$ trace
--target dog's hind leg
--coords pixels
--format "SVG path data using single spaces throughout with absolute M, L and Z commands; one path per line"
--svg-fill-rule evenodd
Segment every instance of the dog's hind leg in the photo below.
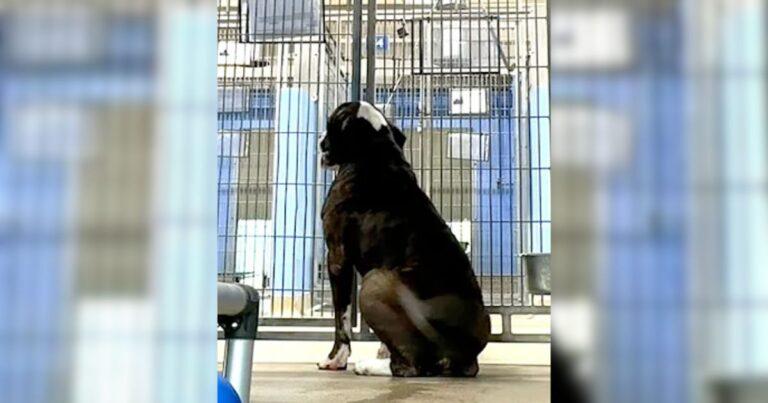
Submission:
M 334 344 L 332 349 L 327 358 L 318 364 L 318 368 L 322 370 L 344 370 L 347 366 L 347 361 L 351 353 L 351 300 L 354 271 L 353 267 L 349 264 L 342 262 L 338 262 L 329 252 L 329 262 L 328 269 L 332 293 L 332 298 L 334 307 L 335 321 Z
M 364 360 L 357 364 L 355 372 L 361 375 L 386 375 L 387 371 L 383 370 L 382 366 L 387 362 L 393 376 L 427 376 L 435 374 L 429 364 L 434 362 L 434 344 L 426 338 L 422 329 L 415 322 L 410 316 L 424 316 L 412 310 L 421 307 L 404 307 L 398 292 L 404 286 L 395 272 L 375 268 L 364 276 L 360 291 L 360 308 L 364 319 L 379 338 L 388 348 L 392 359 Z

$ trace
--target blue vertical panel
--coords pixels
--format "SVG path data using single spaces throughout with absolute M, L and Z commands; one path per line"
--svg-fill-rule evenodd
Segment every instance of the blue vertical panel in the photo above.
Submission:
M 528 157 L 530 170 L 520 172 L 529 179 L 529 196 L 522 195 L 524 204 L 530 208 L 529 217 L 522 217 L 523 221 L 529 219 L 530 223 L 522 223 L 522 230 L 528 232 L 530 236 L 529 241 L 521 252 L 545 253 L 551 251 L 551 210 L 550 205 L 551 199 L 550 168 L 549 119 L 544 117 L 549 116 L 549 86 L 539 86 L 534 93 L 529 113 Z
M 471 119 L 469 123 L 473 133 L 481 133 L 488 136 L 489 145 L 487 159 L 474 162 L 472 175 L 473 191 L 472 259 L 475 271 L 484 275 L 496 275 L 516 273 L 514 254 L 515 252 L 512 222 L 514 218 L 515 200 L 514 190 L 516 177 L 513 168 L 516 162 L 515 129 L 514 121 L 508 118 L 513 115 L 511 99 L 514 99 L 512 88 L 491 93 L 491 106 L 490 117 L 480 117 Z
M 721 107 L 720 138 L 722 165 L 722 218 L 723 222 L 721 283 L 707 291 L 711 301 L 717 302 L 722 320 L 716 321 L 710 318 L 710 323 L 724 324 L 706 347 L 710 351 L 714 351 L 709 370 L 735 377 L 757 378 L 768 371 L 768 345 L 764 342 L 768 336 L 768 270 L 768 257 L 766 224 L 768 220 L 768 194 L 765 187 L 768 182 L 768 163 L 765 156 L 768 151 L 768 118 L 765 113 L 768 109 L 766 67 L 768 56 L 765 42 L 767 13 L 758 11 L 766 6 L 756 3 L 736 6 L 722 17 L 719 32 L 723 44 L 719 68 L 721 73 L 717 83 L 721 97 L 715 101 Z M 726 46 L 735 43 L 739 46 Z
M 70 340 L 61 336 L 68 333 L 68 326 L 71 321 L 71 288 L 72 266 L 67 254 L 68 214 L 71 210 L 72 171 L 68 143 L 83 138 L 70 127 L 61 127 L 63 140 L 43 153 L 40 145 L 21 147 L 30 128 L 23 133 L 13 115 L 18 108 L 34 108 L 68 96 L 76 99 L 79 93 L 71 91 L 63 93 L 52 91 L 47 97 L 39 93 L 43 77 L 34 75 L 23 84 L 19 84 L 20 70 L 4 64 L 5 57 L 0 57 L 0 280 L 0 354 L 0 394 L 6 402 L 42 403 L 54 400 L 61 392 L 59 369 L 70 366 Z M 3 32 L 10 39 L 19 32 Z M 7 56 L 1 48 L 0 55 Z M 32 132 L 36 136 L 42 133 Z
M 217 222 L 218 230 L 217 263 L 218 273 L 232 273 L 235 269 L 235 264 L 237 220 L 237 204 L 238 194 L 237 189 L 239 170 L 239 159 L 241 148 L 241 143 L 243 135 L 239 132 L 219 132 L 217 148 L 218 154 L 218 201 Z
M 57 336 L 63 333 L 70 318 L 67 313 L 71 306 L 68 296 L 71 265 L 67 264 L 65 243 L 61 241 L 65 230 L 67 190 L 71 176 L 63 164 L 16 160 L 0 140 L 0 227 L 4 233 L 0 233 L 0 277 L 4 279 L 0 288 L 0 333 L 5 341 L 0 344 L 0 373 L 6 374 L 0 380 L 0 390 L 5 390 L 10 402 L 41 403 L 51 401 L 58 391 L 56 368 L 67 365 L 68 342 Z M 7 122 L 8 115 L 1 119 Z M 23 390 L 18 385 L 25 385 Z
M 687 341 L 685 307 L 687 292 L 685 272 L 685 215 L 686 191 L 683 185 L 687 175 L 683 123 L 684 96 L 682 80 L 674 75 L 664 77 L 633 73 L 600 80 L 587 77 L 560 75 L 551 88 L 558 89 L 558 97 L 621 114 L 630 120 L 632 136 L 628 166 L 610 170 L 606 176 L 606 189 L 595 189 L 606 192 L 605 213 L 608 217 L 600 231 L 607 235 L 606 264 L 596 269 L 600 285 L 600 301 L 605 308 L 597 342 L 602 348 L 601 401 L 678 403 L 687 401 Z
M 607 359 L 612 369 L 606 395 L 610 401 L 674 403 L 688 401 L 686 316 L 684 311 L 687 292 L 685 269 L 686 165 L 684 121 L 685 111 L 684 87 L 680 71 L 679 52 L 671 51 L 679 46 L 680 36 L 676 30 L 680 25 L 676 13 L 663 16 L 653 16 L 637 21 L 637 47 L 639 64 L 624 83 L 605 87 L 611 89 L 600 102 L 622 110 L 631 120 L 633 136 L 628 170 L 614 176 L 609 182 L 608 263 L 604 295 L 609 310 L 602 338 L 608 349 Z
M 312 278 L 312 266 L 313 230 L 316 214 L 316 194 L 313 184 L 317 174 L 317 150 L 318 110 L 316 101 L 312 100 L 307 90 L 299 88 L 281 88 L 278 94 L 278 115 L 276 121 L 272 215 L 274 227 L 273 250 L 275 273 L 273 280 L 275 289 L 306 291 L 311 290 Z
M 600 172 L 603 188 L 594 189 L 596 196 L 603 196 L 606 220 L 600 223 L 600 233 L 606 234 L 605 263 L 596 268 L 602 310 L 596 343 L 601 348 L 600 401 L 676 403 L 689 401 L 687 322 L 685 303 L 687 299 L 685 209 L 688 193 L 684 185 L 688 176 L 684 121 L 686 108 L 685 87 L 680 71 L 679 32 L 676 12 L 665 15 L 655 15 L 634 21 L 636 65 L 608 77 L 575 73 L 562 73 L 553 78 L 552 90 L 561 102 L 590 106 L 617 114 L 629 120 L 631 134 L 630 153 L 620 167 L 612 167 Z
M 151 402 L 176 402 L 198 403 L 215 401 L 216 391 L 212 369 L 216 364 L 216 332 L 212 320 L 216 314 L 215 258 L 212 252 L 215 220 L 213 206 L 215 195 L 211 192 L 217 174 L 213 171 L 216 142 L 212 136 L 216 128 L 213 112 L 216 100 L 213 91 L 216 74 L 215 22 L 207 8 L 190 5 L 164 14 L 158 40 L 163 49 L 158 55 L 157 91 L 163 95 L 157 105 L 157 118 L 162 128 L 154 137 L 153 183 L 161 190 L 152 192 L 152 235 L 150 239 L 152 250 L 152 288 L 147 299 L 156 303 L 153 311 L 159 320 L 150 327 L 154 339 L 152 367 L 147 368 L 154 380 Z M 138 333 L 140 341 L 145 333 Z M 131 338 L 133 333 L 122 336 Z
M 251 131 L 265 131 L 274 129 L 274 97 L 271 89 L 253 89 L 249 87 L 230 87 L 219 87 L 218 97 L 218 142 L 217 146 L 218 162 L 218 243 L 217 248 L 218 258 L 217 265 L 219 273 L 232 273 L 238 270 L 247 270 L 251 268 L 236 267 L 236 250 L 238 240 L 243 240 L 242 234 L 237 237 L 237 211 L 240 158 L 248 157 L 248 140 L 259 141 L 256 137 L 249 138 Z
M 684 180 L 685 180 L 682 83 L 677 78 L 657 78 L 653 80 L 639 79 L 628 89 L 638 96 L 632 100 L 646 106 L 632 110 L 634 137 L 631 174 L 614 177 L 609 190 L 610 241 L 607 286 L 603 293 L 610 310 L 607 317 L 604 337 L 610 352 L 607 358 L 617 370 L 612 373 L 613 381 L 606 383 L 614 389 L 608 391 L 609 397 L 631 401 L 684 402 L 686 394 L 686 352 L 684 304 L 686 295 L 684 251 L 685 241 Z

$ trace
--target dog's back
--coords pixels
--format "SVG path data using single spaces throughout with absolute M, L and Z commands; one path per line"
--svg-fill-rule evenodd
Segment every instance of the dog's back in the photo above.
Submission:
M 426 275 L 436 275 L 434 285 L 442 285 L 450 292 L 466 292 L 480 298 L 480 291 L 469 260 L 463 248 L 423 190 L 419 187 L 412 169 L 406 161 L 396 161 L 384 166 L 348 165 L 340 169 L 329 193 L 322 213 L 324 222 L 333 223 L 325 228 L 328 234 L 346 230 L 348 242 L 358 240 L 357 251 L 362 275 L 372 268 L 402 269 L 407 267 L 412 270 L 424 271 Z M 345 225 L 339 225 L 339 220 L 343 220 Z

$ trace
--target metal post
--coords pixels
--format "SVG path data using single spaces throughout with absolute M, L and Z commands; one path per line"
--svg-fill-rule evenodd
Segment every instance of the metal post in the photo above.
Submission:
M 240 285 L 235 283 L 223 283 L 219 282 L 217 285 L 217 314 L 220 316 L 238 316 L 246 309 L 248 302 L 248 294 L 244 292 Z
M 367 66 L 366 81 L 366 101 L 372 104 L 375 104 L 375 73 L 376 61 L 375 52 L 376 20 L 376 0 L 368 0 L 367 14 L 366 53 Z
M 245 285 L 233 283 L 217 283 L 218 325 L 223 329 L 226 342 L 223 376 L 228 380 L 243 402 L 248 402 L 250 397 L 250 389 L 252 370 L 254 341 L 257 333 L 259 306 L 259 296 L 257 291 L 251 287 Z
M 349 96 L 351 101 L 360 101 L 361 70 L 361 47 L 362 25 L 362 0 L 354 0 L 352 35 L 352 72 L 350 92 Z
M 252 373 L 252 368 L 254 340 L 250 339 L 228 339 L 226 342 L 224 370 L 223 375 L 228 380 L 243 402 L 248 402 L 250 395 L 250 389 Z

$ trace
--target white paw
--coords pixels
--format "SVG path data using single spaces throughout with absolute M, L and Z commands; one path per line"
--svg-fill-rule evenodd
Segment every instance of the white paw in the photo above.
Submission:
M 319 369 L 324 370 L 341 370 L 346 369 L 347 365 L 347 361 L 350 355 L 350 350 L 349 346 L 345 344 L 340 347 L 337 351 L 334 357 L 327 358 L 317 364 Z
M 390 367 L 390 359 L 369 359 L 365 360 L 360 360 L 355 364 L 354 371 L 357 375 L 382 376 L 390 376 L 392 375 Z

